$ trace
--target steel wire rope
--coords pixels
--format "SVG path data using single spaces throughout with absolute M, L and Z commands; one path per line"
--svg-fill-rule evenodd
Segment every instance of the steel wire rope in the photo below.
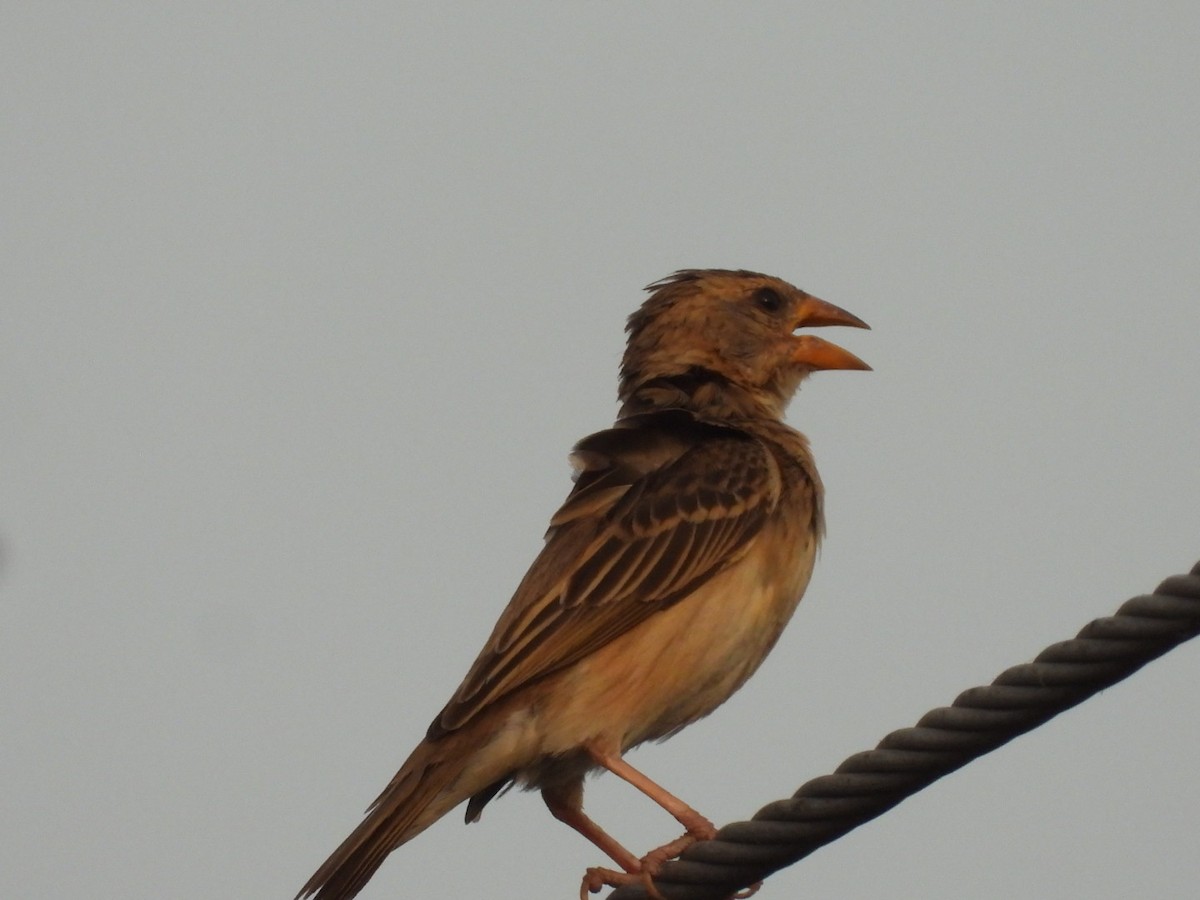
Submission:
M 668 900 L 709 900 L 726 897 L 799 860 L 881 814 L 933 782 L 1040 725 L 1126 677 L 1200 632 L 1200 566 L 1198 562 L 1189 574 L 1167 577 L 1152 594 L 1137 596 L 1124 603 L 1114 615 L 1093 620 L 1072 639 L 1053 644 L 1031 661 L 1006 669 L 990 684 L 961 692 L 951 706 L 933 709 L 911 727 L 891 732 L 873 749 L 850 756 L 832 773 L 802 784 L 792 797 L 767 804 L 749 820 L 725 825 L 714 839 L 691 845 L 678 860 L 666 863 L 654 879 L 655 888 Z M 608 894 L 608 900 L 644 900 L 649 894 L 642 885 L 626 885 Z

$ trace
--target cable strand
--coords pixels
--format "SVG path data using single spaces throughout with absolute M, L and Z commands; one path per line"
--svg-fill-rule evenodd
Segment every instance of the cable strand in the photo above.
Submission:
M 1004 670 L 990 685 L 974 687 L 960 693 L 951 706 L 930 710 L 914 726 L 890 732 L 874 749 L 851 755 L 832 773 L 805 782 L 792 797 L 765 805 L 750 820 L 726 824 L 713 840 L 693 844 L 678 860 L 665 864 L 653 883 L 666 900 L 718 900 L 761 880 L 880 815 L 931 783 L 1005 744 L 1130 675 L 1158 657 L 1200 633 L 1200 566 L 1198 562 L 1189 574 L 1167 577 L 1152 594 L 1137 596 L 1124 603 L 1114 615 L 1091 621 L 1075 638 L 1050 645 L 1033 660 Z M 649 895 L 642 885 L 626 885 L 612 892 L 607 900 L 645 900 Z

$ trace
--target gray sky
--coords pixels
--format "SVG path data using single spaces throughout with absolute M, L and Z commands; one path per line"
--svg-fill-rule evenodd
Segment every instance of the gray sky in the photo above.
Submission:
M 1200 559 L 1199 417 L 1200 9 L 1196 4 L 653 4 L 6 4 L 0 17 L 3 82 L 0 540 L 1 896 L 18 898 L 289 898 L 352 827 L 455 687 L 537 549 L 548 517 L 570 486 L 565 456 L 574 440 L 611 422 L 624 317 L 641 301 L 641 286 L 680 267 L 745 267 L 777 274 L 866 318 L 875 330 L 834 335 L 877 371 L 818 374 L 792 406 L 790 421 L 810 435 L 828 488 L 829 538 L 798 617 L 756 679 L 714 716 L 631 760 L 719 823 L 743 817 L 842 760 Z M 1200 646 L 1184 646 L 1120 686 L 959 773 L 767 883 L 768 898 L 1190 897 L 1200 879 L 1197 685 Z M 392 856 L 362 897 L 571 897 L 598 851 L 547 815 L 536 795 L 508 795 L 468 829 L 456 813 Z M 677 835 L 675 822 L 609 776 L 589 783 L 588 810 L 636 852 Z

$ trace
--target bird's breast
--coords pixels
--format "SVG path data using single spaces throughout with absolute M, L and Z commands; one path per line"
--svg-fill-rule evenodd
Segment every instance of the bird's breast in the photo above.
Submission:
M 778 517 L 761 530 L 740 558 L 695 589 L 691 594 L 606 645 L 561 674 L 555 690 L 547 692 L 545 706 L 538 712 L 546 753 L 565 753 L 586 741 L 599 740 L 627 749 L 645 741 L 662 738 L 710 713 L 736 691 L 761 664 L 793 614 L 811 576 L 817 541 L 814 529 Z

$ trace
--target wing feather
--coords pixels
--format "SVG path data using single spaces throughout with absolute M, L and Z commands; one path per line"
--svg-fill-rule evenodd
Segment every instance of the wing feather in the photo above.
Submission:
M 759 440 L 736 430 L 692 423 L 683 440 L 677 420 L 661 436 L 652 427 L 604 431 L 580 443 L 588 448 L 587 464 L 569 498 L 553 519 L 546 545 L 529 570 L 462 685 L 430 728 L 431 738 L 458 729 L 498 699 L 582 658 L 690 593 L 697 584 L 734 562 L 761 528 L 778 499 L 778 470 L 769 450 Z M 623 441 L 634 450 L 623 454 Z

